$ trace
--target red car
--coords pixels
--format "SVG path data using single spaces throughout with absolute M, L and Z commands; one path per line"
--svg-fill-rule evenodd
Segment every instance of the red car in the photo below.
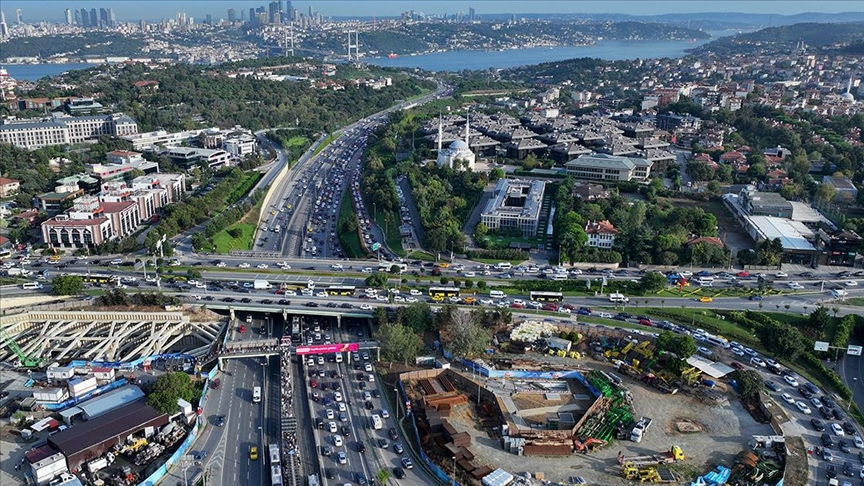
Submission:
M 742 271 L 737 273 L 737 277 L 741 278 L 745 278 L 749 276 L 749 273 L 745 271 Z
M 511 308 L 522 309 L 524 308 L 524 305 L 520 303 L 513 303 L 512 305 L 511 303 Z
M 315 388 L 319 387 L 318 386 L 318 382 L 317 381 L 313 379 L 314 380 L 310 380 L 310 387 Z
M 245 325 L 241 325 L 239 329 L 239 331 L 240 333 L 244 333 L 246 329 Z
M 647 326 L 649 326 L 649 327 L 653 325 L 650 319 L 641 318 L 643 319 L 639 319 L 639 324 Z
M 554 311 L 553 312 L 558 310 L 558 304 L 548 303 L 542 307 L 543 310 L 552 311 Z

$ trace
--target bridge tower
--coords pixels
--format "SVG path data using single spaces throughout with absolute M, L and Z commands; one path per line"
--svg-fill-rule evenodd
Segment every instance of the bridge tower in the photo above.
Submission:
M 346 33 L 348 34 L 347 51 L 347 59 L 349 62 L 353 60 L 356 62 L 359 62 L 359 32 L 355 30 L 350 30 Z M 353 52 L 353 59 L 352 57 L 352 50 Z

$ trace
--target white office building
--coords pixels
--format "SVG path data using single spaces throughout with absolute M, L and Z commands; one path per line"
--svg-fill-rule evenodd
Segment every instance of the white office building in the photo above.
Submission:
M 497 184 L 492 196 L 487 203 L 481 215 L 481 220 L 489 229 L 494 231 L 503 228 L 518 228 L 524 237 L 534 237 L 537 232 L 545 186 L 545 182 L 537 180 L 528 181 L 522 180 L 500 179 Z

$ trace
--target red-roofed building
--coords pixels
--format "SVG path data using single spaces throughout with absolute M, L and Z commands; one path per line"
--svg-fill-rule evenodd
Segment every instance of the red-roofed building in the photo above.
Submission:
M 771 171 L 766 174 L 766 178 L 767 184 L 772 185 L 781 186 L 786 185 L 792 182 L 788 175 L 786 171 L 781 169 L 776 169 Z
M 724 153 L 720 157 L 720 161 L 727 164 L 740 163 L 747 163 L 747 158 L 744 154 L 739 151 L 732 151 Z
M 586 233 L 588 236 L 587 246 L 607 249 L 611 249 L 614 245 L 615 237 L 619 231 L 607 220 L 602 221 L 588 221 L 585 228 Z
M 0 177 L 0 198 L 4 198 L 9 197 L 18 192 L 20 185 L 20 181 L 18 180 Z
M 110 218 L 117 237 L 123 238 L 134 233 L 142 219 L 139 212 L 139 207 L 137 203 L 133 201 L 123 201 L 121 202 L 101 202 L 104 213 L 106 217 Z
M 704 153 L 700 153 L 693 158 L 693 161 L 707 165 L 711 167 L 716 170 L 720 166 L 715 162 L 714 162 L 710 155 Z
M 713 245 L 722 248 L 724 247 L 724 244 L 720 238 L 716 237 L 710 237 L 703 236 L 697 237 L 692 239 L 687 242 L 687 245 L 704 244 Z

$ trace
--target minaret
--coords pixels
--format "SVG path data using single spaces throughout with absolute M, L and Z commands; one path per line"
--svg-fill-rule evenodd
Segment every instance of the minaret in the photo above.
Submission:
M 469 145 L 470 127 L 469 129 L 470 124 L 469 119 L 469 110 L 466 109 L 466 123 L 465 136 L 465 140 L 466 146 Z
M 443 121 L 441 116 L 439 113 L 439 123 L 438 132 L 437 149 L 439 154 L 440 154 L 442 150 L 443 128 Z
M 847 89 L 846 93 L 851 93 L 852 78 L 850 75 L 850 79 L 849 77 L 847 85 Z

